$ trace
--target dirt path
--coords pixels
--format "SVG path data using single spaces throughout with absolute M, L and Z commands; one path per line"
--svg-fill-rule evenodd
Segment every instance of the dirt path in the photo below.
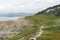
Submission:
M 44 29 L 43 25 L 42 25 L 39 30 L 39 33 L 38 31 L 34 38 L 40 37 L 41 36 L 43 32 L 43 27 Z M 23 40 L 25 38 L 23 37 L 19 40 Z
M 42 35 L 43 31 L 42 29 L 44 28 L 43 25 L 42 25 L 39 30 L 39 33 L 38 31 L 36 36 L 35 34 L 35 38 L 40 37 Z

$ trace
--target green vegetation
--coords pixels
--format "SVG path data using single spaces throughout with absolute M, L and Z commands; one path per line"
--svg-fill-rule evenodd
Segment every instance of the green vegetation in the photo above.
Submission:
M 42 24 L 46 24 L 50 25 L 55 23 L 55 20 L 56 16 L 50 15 L 37 15 L 30 17 L 26 17 L 26 19 L 27 19 L 33 23 L 34 24 L 38 25 Z
M 40 25 L 45 24 L 43 25 L 47 28 L 42 29 L 44 30 L 44 32 L 41 37 L 38 37 L 37 40 L 60 40 L 60 16 L 56 16 L 49 14 L 48 15 L 40 14 L 41 15 L 37 15 L 30 17 L 26 17 L 27 20 L 28 18 L 29 22 L 30 20 L 32 24 L 33 23 L 35 25 Z M 32 19 L 32 20 L 31 21 L 31 19 Z
M 16 35 L 12 38 L 9 39 L 12 40 L 18 40 L 23 37 L 24 37 L 24 40 L 29 40 L 29 38 L 35 35 L 35 34 L 38 30 L 39 29 L 34 26 L 35 27 L 30 30 L 26 30 L 22 31 L 22 33 Z
M 15 36 L 12 37 L 12 38 L 9 38 L 7 37 L 7 38 L 5 38 L 4 40 L 18 40 L 24 37 L 24 40 L 29 40 L 30 37 L 34 37 L 38 31 L 41 31 L 39 30 L 41 25 L 43 25 L 45 28 L 43 28 L 43 34 L 42 34 L 43 35 L 37 38 L 37 40 L 60 40 L 60 5 L 58 5 L 48 8 L 46 10 L 43 10 L 44 11 L 39 12 L 35 15 L 34 16 L 27 16 L 27 17 L 25 17 L 25 19 L 21 19 L 21 20 L 19 19 L 19 21 L 18 20 L 15 22 L 15 21 L 12 21 L 10 20 L 10 21 L 0 21 L 0 27 L 1 27 L 0 30 L 5 29 L 10 27 L 13 27 L 11 28 L 12 29 L 12 28 L 16 28 L 19 27 L 21 30 L 19 30 L 19 32 L 22 32 L 18 34 L 15 34 Z M 20 21 L 22 21 L 20 26 Z M 33 26 L 29 25 L 29 24 L 32 24 Z M 18 29 L 15 29 L 15 30 L 18 30 Z M 12 25 L 12 24 L 14 24 Z M 28 24 L 26 25 L 26 24 Z M 5 28 L 5 27 L 7 27 Z M 27 23 L 26 22 L 27 22 Z M 26 23 L 26 24 L 25 23 Z M 3 24 L 3 25 L 2 25 Z
M 37 38 L 37 40 L 60 40 L 60 7 L 59 9 L 60 5 L 58 5 L 48 8 L 47 9 L 37 13 L 37 14 L 33 16 L 29 16 L 28 18 L 28 16 L 24 18 L 34 25 L 31 29 L 32 30 L 27 29 L 23 29 L 25 30 L 21 32 L 23 33 L 13 36 L 15 37 L 11 38 L 11 40 L 17 40 L 23 37 L 24 37 L 24 40 L 29 40 L 30 37 L 35 35 L 35 33 L 39 30 L 40 26 L 44 24 L 44 27 L 47 27 L 42 30 L 44 31 L 42 35 L 42 36 Z M 52 9 L 54 10 L 50 10 L 51 9 Z M 49 9 L 49 12 L 46 11 L 48 11 Z
M 27 29 L 24 29 L 21 33 L 16 35 L 12 38 L 8 39 L 11 40 L 18 40 L 22 38 L 23 36 L 24 38 L 24 40 L 29 40 L 29 38 L 35 35 L 37 31 L 38 32 L 39 31 L 39 27 L 44 24 L 44 27 L 47 27 L 42 30 L 44 31 L 42 35 L 42 36 L 37 38 L 37 40 L 60 40 L 60 16 L 58 16 L 58 17 L 51 14 L 46 15 L 42 14 L 39 15 L 37 15 L 26 17 L 25 19 L 27 20 L 34 25 L 31 30 Z

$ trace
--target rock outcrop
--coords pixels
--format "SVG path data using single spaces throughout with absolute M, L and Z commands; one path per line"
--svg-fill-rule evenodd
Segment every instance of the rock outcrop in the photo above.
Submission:
M 52 14 L 56 16 L 60 16 L 60 4 L 58 5 L 56 5 L 52 7 L 50 7 L 42 11 L 37 13 L 36 15 L 41 14 Z
M 31 24 L 26 20 L 24 18 L 20 18 L 16 20 L 14 20 L 2 21 L 0 21 L 0 37 L 11 37 L 15 35 L 13 34 L 17 34 L 22 32 L 23 30 L 32 28 L 32 24 Z

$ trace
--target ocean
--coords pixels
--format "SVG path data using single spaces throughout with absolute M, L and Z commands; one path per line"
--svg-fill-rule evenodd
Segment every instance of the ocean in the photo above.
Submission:
M 9 20 L 15 20 L 21 17 L 0 17 L 0 21 Z

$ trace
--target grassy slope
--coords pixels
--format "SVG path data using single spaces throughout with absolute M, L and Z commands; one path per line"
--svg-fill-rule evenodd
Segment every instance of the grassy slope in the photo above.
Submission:
M 35 25 L 33 27 L 31 30 L 26 30 L 24 31 L 20 34 L 16 35 L 12 38 L 10 39 L 13 40 L 17 40 L 21 38 L 21 37 L 25 37 L 25 40 L 30 40 L 28 39 L 32 36 L 34 36 L 34 35 L 38 30 L 39 27 L 43 24 L 46 26 L 44 27 L 48 27 L 44 29 L 44 32 L 41 37 L 38 37 L 37 40 L 60 40 L 60 17 L 58 17 L 51 15 L 33 15 L 35 16 L 26 17 L 25 19 L 30 21 L 28 22 L 30 22 Z
M 58 17 L 51 15 L 37 15 L 30 17 L 26 17 L 26 19 L 28 19 L 33 23 L 35 24 L 33 25 L 39 25 L 44 24 L 46 26 L 44 27 L 48 27 L 44 29 L 44 34 L 43 32 L 42 37 L 38 37 L 37 40 L 60 40 L 60 17 Z
M 6 40 L 18 40 L 22 38 L 23 36 L 24 38 L 24 40 L 29 40 L 30 37 L 34 36 L 37 31 L 38 31 L 38 27 L 35 25 L 31 28 L 33 29 L 24 29 L 24 31 L 23 31 L 19 34 L 17 34 L 13 37 Z M 29 26 L 28 26 L 29 28 L 31 27 Z M 26 18 L 26 20 L 27 20 L 27 19 Z
M 24 37 L 24 40 L 29 40 L 29 38 L 33 36 L 38 30 L 37 28 L 33 28 L 30 30 L 26 30 L 21 32 L 23 33 L 15 35 L 12 39 L 11 37 L 11 40 L 18 40 L 23 37 Z

